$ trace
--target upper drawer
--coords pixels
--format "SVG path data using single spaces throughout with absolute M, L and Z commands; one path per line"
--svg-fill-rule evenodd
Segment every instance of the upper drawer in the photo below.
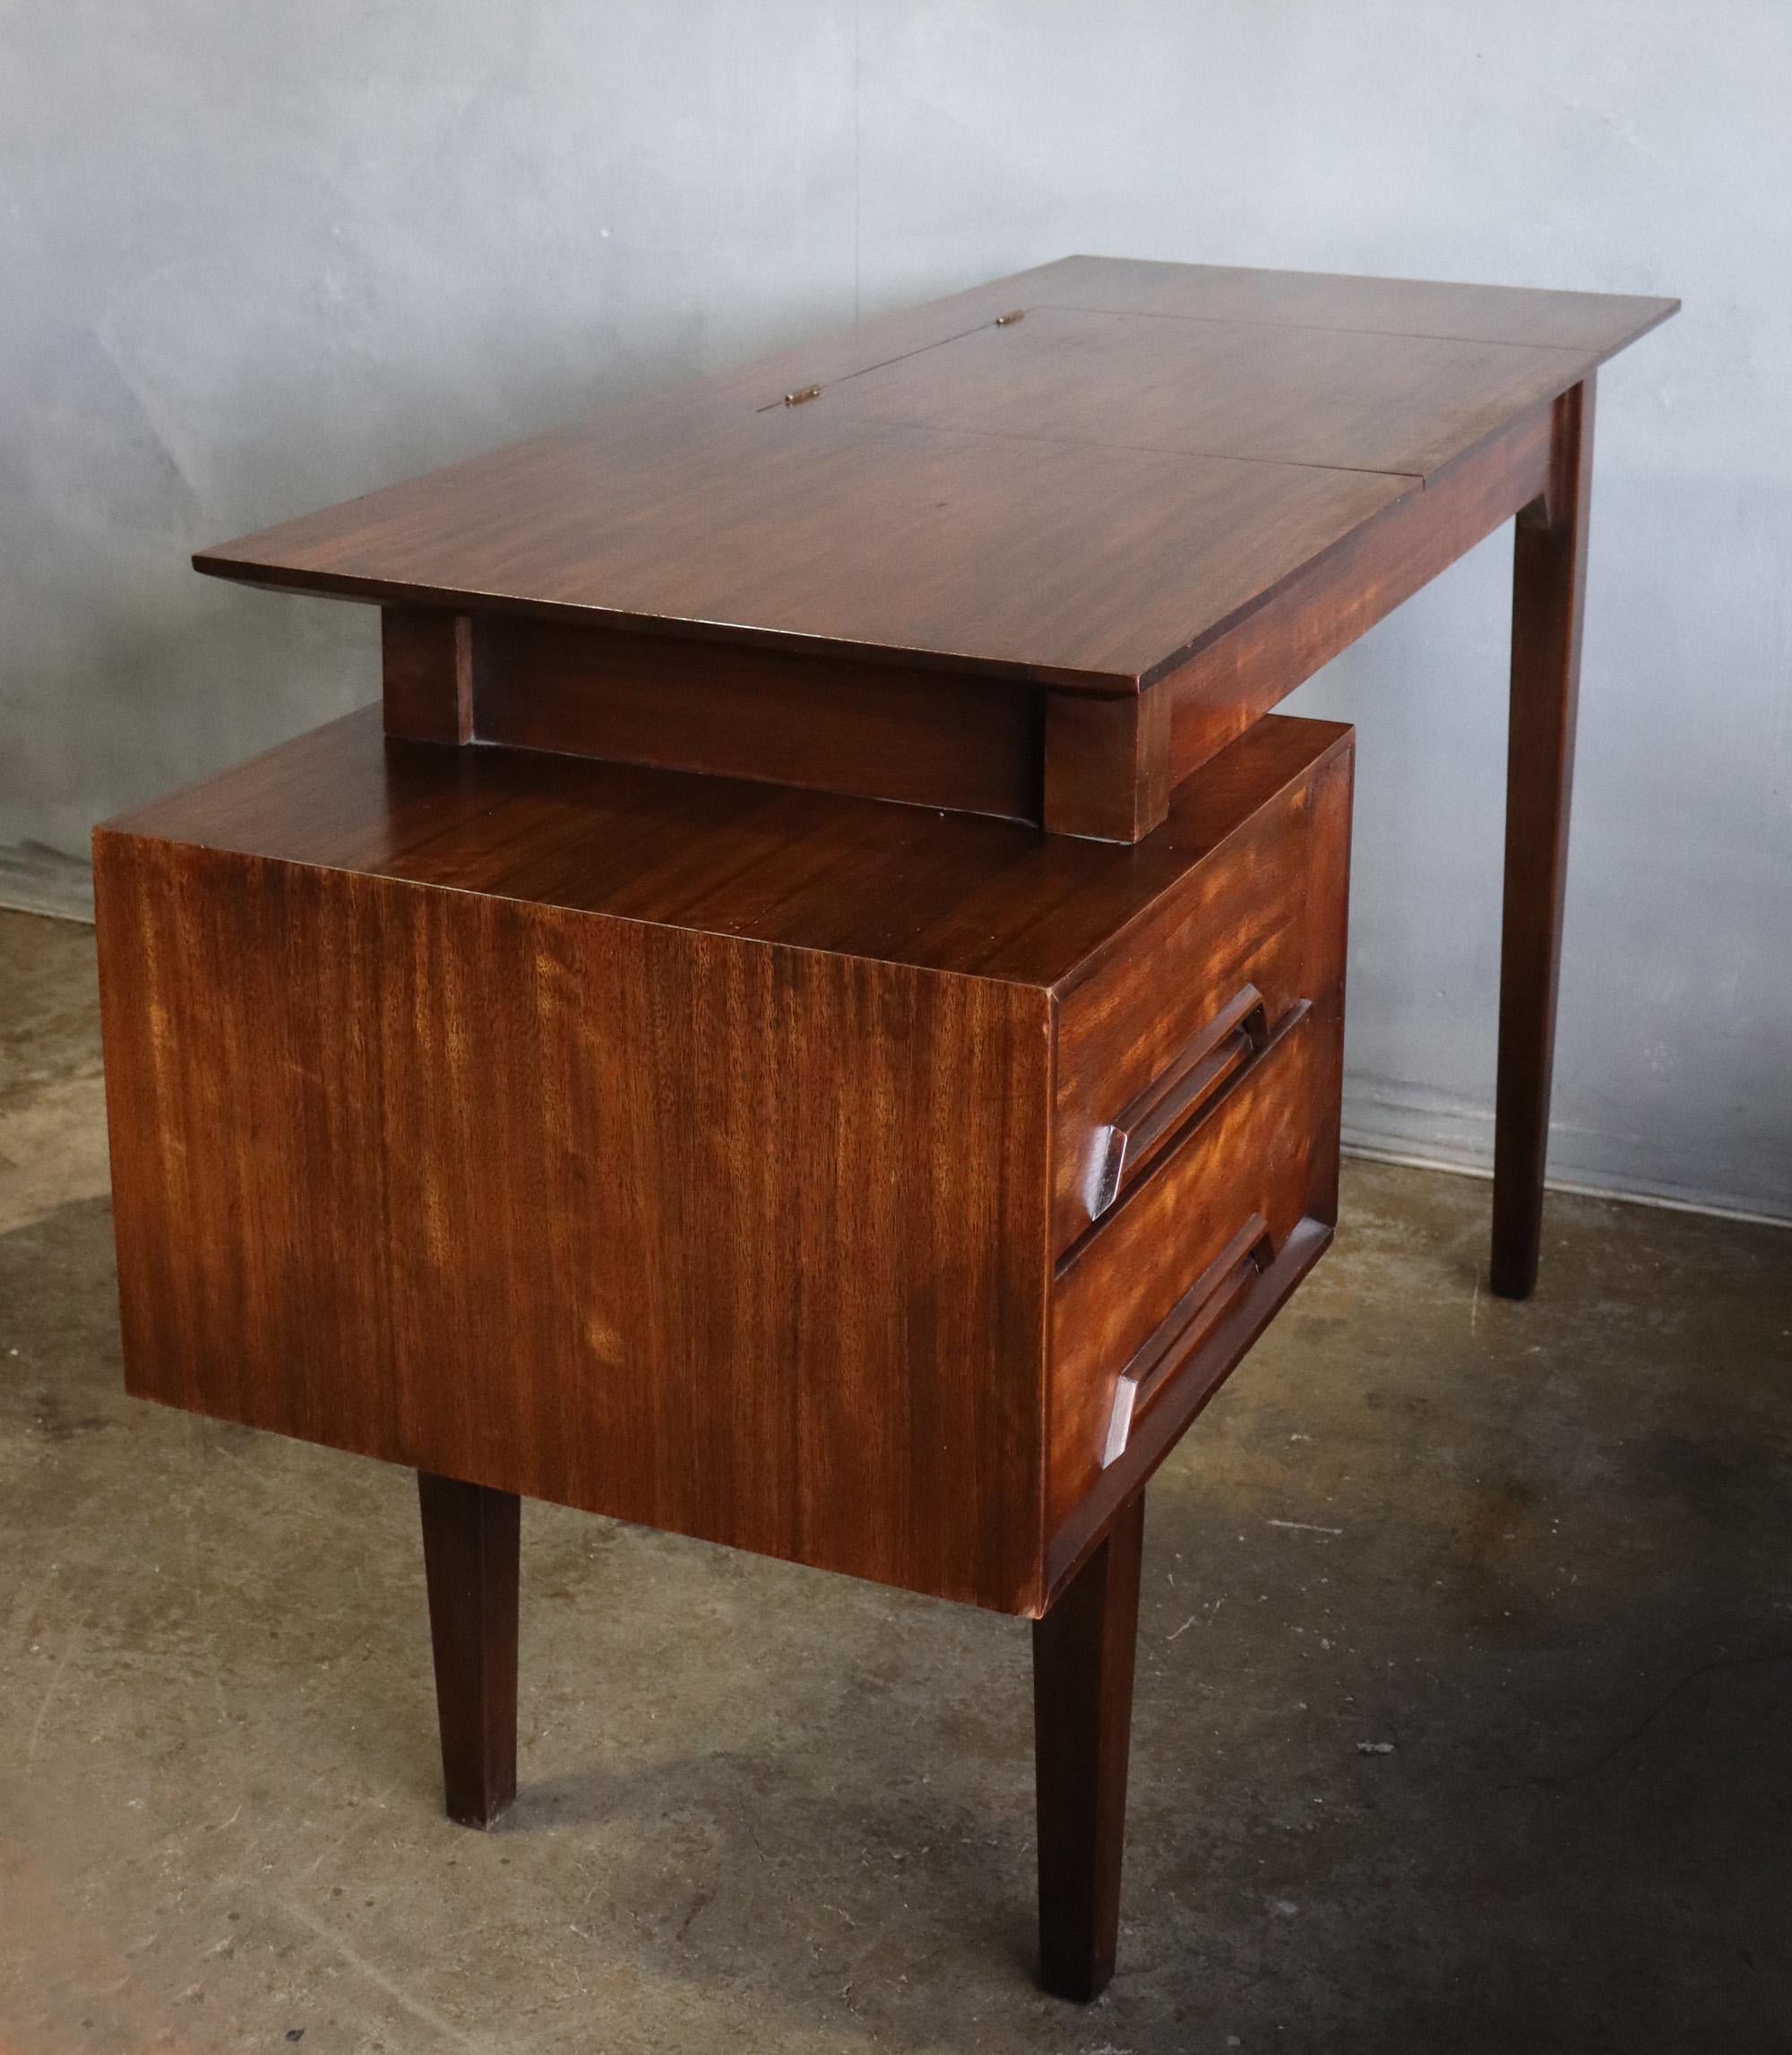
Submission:
M 1264 805 L 1141 920 L 1115 939 L 1059 1001 L 1053 1165 L 1053 1245 L 1060 1251 L 1100 1217 L 1158 1154 L 1303 1005 L 1328 1000 L 1348 859 L 1348 756 L 1340 776 L 1328 777 L 1329 758 Z

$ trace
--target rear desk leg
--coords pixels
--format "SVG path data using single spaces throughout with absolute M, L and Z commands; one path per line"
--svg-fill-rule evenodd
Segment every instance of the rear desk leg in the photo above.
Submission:
M 1116 1944 L 1144 1507 L 1142 1488 L 1118 1514 L 1108 1535 L 1033 1629 L 1041 1984 L 1054 1995 L 1085 2002 L 1097 1997 L 1113 1976 Z
M 1590 376 L 1556 401 L 1549 492 L 1519 514 L 1516 538 L 1495 1133 L 1492 1291 L 1519 1300 L 1530 1295 L 1538 1272 L 1549 1112 L 1584 596 L 1595 385 Z
M 516 1756 L 520 1500 L 517 1495 L 418 1472 L 418 1484 L 447 1812 L 458 1823 L 483 1828 L 494 1825 L 513 1803 L 516 1789 Z

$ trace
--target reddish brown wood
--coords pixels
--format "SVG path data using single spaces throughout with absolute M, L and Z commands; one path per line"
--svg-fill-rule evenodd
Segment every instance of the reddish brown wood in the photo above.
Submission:
M 1535 1287 L 1539 1256 L 1583 610 L 1593 439 L 1594 383 L 1590 376 L 1556 403 L 1554 459 L 1547 494 L 1521 514 L 1516 532 L 1491 1288 L 1504 1298 L 1525 1299 Z
M 1302 1002 L 1319 1004 L 1342 984 L 1341 932 L 1348 859 L 1351 743 L 1340 736 L 1338 751 L 1309 777 L 1306 764 L 1274 764 L 1265 750 L 1279 726 L 1272 717 L 1208 765 L 1192 793 L 1180 793 L 1174 819 L 1184 819 L 1196 793 L 1217 813 L 1221 774 L 1253 763 L 1266 780 L 1282 776 L 1276 795 L 1241 817 L 1235 803 L 1223 810 L 1236 824 L 1215 843 L 1213 856 L 1173 890 L 1163 890 L 1059 989 L 1053 1194 L 1055 1247 L 1062 1251 L 1097 1214 L 1090 1197 L 1110 1156 L 1107 1126 L 1165 1079 L 1176 1078 L 1212 1026 L 1247 988 L 1260 995 L 1267 1028 L 1278 1025 Z M 1150 1156 L 1124 1161 L 1116 1191 L 1142 1168 Z M 1341 1018 L 1328 1017 L 1331 1033 L 1341 1036 Z
M 991 326 L 824 388 L 814 405 L 873 422 L 964 434 L 1004 435 L 1425 478 L 1515 417 L 1550 401 L 1589 366 L 1585 350 L 1238 319 L 1191 319 L 1108 310 L 1038 307 L 1015 326 Z
M 1247 1354 L 1332 1241 L 1333 1226 L 1309 1215 L 1297 1225 L 1269 1262 L 1236 1297 L 1229 1298 L 1223 1316 L 1203 1331 L 1193 1354 L 1178 1362 L 1173 1375 L 1131 1425 L 1123 1459 L 1106 1468 L 1097 1468 L 1087 1492 L 1048 1542 L 1044 1585 L 1047 1604 L 1080 1569 L 1118 1508 L 1151 1475 Z M 1093 1423 L 1099 1446 L 1106 1446 L 1113 1398 L 1106 1395 Z
M 1178 886 L 1200 895 L 1208 865 L 1265 804 L 1299 787 L 1315 760 L 1348 747 L 1345 726 L 1270 716 L 1202 770 L 1149 841 L 1124 849 L 977 818 L 739 781 L 496 748 L 444 752 L 385 742 L 376 709 L 366 709 L 297 738 L 207 781 L 120 816 L 99 830 L 96 860 L 108 864 L 117 838 L 194 844 L 297 866 L 353 871 L 447 891 L 484 890 L 567 911 L 671 924 L 1004 981 L 1068 988 L 1098 968 L 1114 938 Z M 1182 1010 L 1176 973 L 1157 979 L 1169 1031 L 1144 1030 L 1151 1055 L 1126 1059 L 1119 1100 L 1130 1096 L 1200 1024 Z M 1220 927 L 1257 917 L 1224 894 L 1195 900 Z M 1138 1025 L 1152 981 L 1144 977 L 1127 1017 Z M 1248 858 L 1235 882 L 1241 894 L 1257 859 Z
M 389 606 L 382 614 L 383 720 L 386 733 L 410 739 L 459 744 L 470 741 L 474 732 L 474 621 L 467 615 L 423 607 Z
M 1110 1415 L 1120 1375 L 1249 1218 L 1266 1221 L 1271 1254 L 1279 1253 L 1303 1221 L 1312 1217 L 1315 1190 L 1329 1181 L 1338 1146 L 1339 1111 L 1330 1039 L 1309 1012 L 1246 1065 L 1183 1140 L 1151 1167 L 1060 1263 L 1054 1299 L 1047 1533 L 1055 1535 L 1070 1519 L 1103 1470 Z M 1129 1444 L 1124 1466 L 1132 1477 L 1146 1443 Z
M 1272 1027 L 1263 996 L 1254 985 L 1247 983 L 1219 1010 L 1173 1064 L 1119 1109 L 1107 1131 L 1112 1140 L 1107 1157 L 1116 1197 L 1138 1180 L 1178 1138 L 1180 1131 L 1237 1082 L 1245 1069 L 1261 1059 L 1287 1022 L 1279 1018 Z M 1098 1203 L 1090 1209 L 1095 1217 L 1106 1208 Z
M 446 1805 L 450 1819 L 484 1829 L 495 1824 L 514 1801 L 516 1785 L 520 1500 L 515 1495 L 419 1471 L 418 1488 Z
M 199 567 L 227 577 L 447 612 L 462 641 L 447 652 L 389 634 L 388 725 L 395 734 L 467 740 L 474 667 L 488 738 L 996 813 L 1080 835 L 1138 840 L 1162 820 L 1168 789 L 1374 621 L 1537 494 L 1552 403 L 1676 302 L 1074 258 L 604 414 L 580 428 L 487 456 L 200 555 Z M 585 641 L 504 624 L 522 615 L 592 630 Z M 1129 711 L 1093 702 L 1144 694 L 1163 680 L 1170 695 Z M 1074 686 L 1041 713 L 1029 685 Z M 502 651 L 512 691 L 487 677 L 487 651 Z M 994 694 L 986 734 L 969 702 Z M 479 617 L 478 666 L 464 617 Z
M 1344 545 L 1305 567 L 1262 607 L 1212 641 L 1163 684 L 1172 697 L 1172 780 L 1177 783 L 1379 621 L 1539 494 L 1545 488 L 1551 460 L 1554 408 L 1546 405 L 1520 416 L 1428 480 L 1423 492 L 1404 497 L 1360 527 Z
M 1322 1103 L 1341 1105 L 1343 1088 L 1350 866 L 1354 800 L 1354 757 L 1346 754 L 1323 767 L 1314 781 L 1311 801 L 1314 820 L 1307 885 L 1306 954 L 1303 983 L 1312 997 L 1314 1036 L 1318 1046 L 1315 1088 Z M 1308 1203 L 1309 1214 L 1322 1223 L 1335 1224 L 1339 1217 L 1340 1151 L 1333 1149 L 1316 1152 Z
M 1138 842 L 1156 829 L 1167 813 L 1170 787 L 1170 701 L 1167 692 L 1154 689 L 1127 699 L 1098 698 L 1057 692 L 1046 696 L 1043 823 L 1051 831 L 1116 842 Z
M 1086 443 L 969 434 L 866 423 L 826 401 L 758 413 L 730 394 L 702 388 L 684 398 L 615 409 L 548 443 L 525 445 L 354 503 L 355 509 L 311 518 L 195 559 L 208 572 L 278 587 L 381 601 L 535 615 L 591 628 L 658 631 L 797 657 L 875 658 L 941 672 L 973 698 L 991 684 L 1058 684 L 1125 698 L 1414 485 L 1366 471 L 1252 463 Z
M 1052 1994 L 1083 2003 L 1098 1996 L 1111 1980 L 1116 1961 L 1144 1513 L 1144 1491 L 1139 1490 L 1119 1509 L 1106 1536 L 1033 1630 L 1033 1650 L 1041 1984 Z
M 772 652 L 492 615 L 479 625 L 477 733 L 480 739 L 504 744 L 770 781 L 1038 822 L 1041 813 L 1041 695 L 1030 687 L 995 685 L 974 695 L 948 675 L 826 656 L 797 663 Z
M 1124 1460 L 1141 1414 L 1182 1375 L 1211 1334 L 1275 1263 L 1277 1251 L 1265 1217 L 1254 1211 L 1245 1215 L 1238 1227 L 1125 1363 L 1110 1406 L 1102 1465 L 1105 1470 Z
M 128 819 L 97 839 L 127 1371 L 134 1391 L 453 1476 L 1026 1614 L 1044 1604 L 1051 1526 L 1066 1518 L 1096 1469 L 1116 1380 L 1160 1278 L 1172 1303 L 1205 1262 L 1197 1204 L 1146 1276 L 1099 1252 L 1158 1186 L 1178 1189 L 1246 1112 L 1253 1134 L 1316 1121 L 1302 1148 L 1322 1157 L 1337 1114 L 1282 1058 L 1202 1105 L 1192 1139 L 1164 1142 L 1076 1267 L 1115 1276 L 1074 1321 L 1053 1313 L 1054 1023 L 1080 1020 L 1085 992 L 1115 981 L 1111 1038 L 1081 1036 L 1080 1102 L 1110 1120 L 1137 1095 L 1152 976 L 1172 1012 L 1181 1004 L 1174 949 L 1155 967 L 1159 937 L 1259 921 L 1216 881 L 1255 868 L 1263 818 L 1298 839 L 1329 812 L 1315 796 L 1348 770 L 1347 730 L 1272 718 L 1213 761 L 1147 844 L 1122 848 L 971 817 L 522 752 L 383 743 L 369 711 Z M 1092 1388 L 1045 1430 L 1054 1346 Z M 1078 1337 L 1083 1319 L 1116 1337 L 1111 1363 Z M 1215 958 L 1244 957 L 1251 935 L 1233 931 Z
M 706 641 L 756 642 L 794 654 L 890 652 L 946 665 L 969 688 L 995 677 L 1127 693 L 1168 673 L 1369 520 L 1511 420 L 1550 400 L 1672 311 L 1676 303 L 1073 259 L 599 416 L 593 421 L 202 554 L 200 567 L 220 575 L 383 601 L 459 598 L 470 606 L 578 615 L 609 626 L 663 625 Z M 779 405 L 786 391 L 821 387 L 804 406 Z
M 149 959 L 145 1019 L 167 1021 L 172 1073 L 141 1078 L 159 1137 L 134 1136 L 168 1180 L 164 1199 L 139 1182 L 123 1212 L 132 1389 L 205 1412 L 661 1528 L 1016 1612 L 1038 1605 L 1038 1365 L 1043 1352 L 1047 994 L 1040 990 L 628 920 L 592 919 L 478 891 L 439 893 L 370 877 L 145 843 L 125 857 Z

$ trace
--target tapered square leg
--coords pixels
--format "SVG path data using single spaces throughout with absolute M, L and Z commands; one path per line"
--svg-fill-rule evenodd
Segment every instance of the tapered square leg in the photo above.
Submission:
M 458 1823 L 483 1828 L 495 1825 L 513 1801 L 516 1787 L 517 1670 L 521 1501 L 516 1495 L 418 1472 L 418 1484 L 447 1812 Z
M 1492 1289 L 1502 1297 L 1525 1299 L 1534 1287 L 1538 1272 L 1549 1113 L 1583 610 L 1595 386 L 1590 377 L 1557 400 L 1549 492 L 1519 516 L 1516 536 L 1495 1134 Z
M 1098 1995 L 1112 1977 L 1116 1958 L 1144 1510 L 1142 1489 L 1118 1515 L 1107 1536 L 1032 1631 L 1039 1887 L 1040 1982 L 1052 1994 L 1086 2003 Z

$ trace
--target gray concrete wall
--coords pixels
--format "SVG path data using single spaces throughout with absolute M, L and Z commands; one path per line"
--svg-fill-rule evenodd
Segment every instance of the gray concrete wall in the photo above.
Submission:
M 0 842 L 79 851 L 93 820 L 373 696 L 375 623 L 363 610 L 232 591 L 185 570 L 189 550 L 802 335 L 1072 250 L 1684 295 L 1687 312 L 1608 371 L 1602 398 L 1554 1167 L 1564 1179 L 1792 1216 L 1792 672 L 1786 589 L 1791 555 L 1792 11 L 1782 0 L 1510 0 L 1493 9 L 1404 0 L 1108 0 L 1100 7 L 1048 0 L 0 0 Z M 1314 682 L 1295 704 L 1361 724 L 1348 1120 L 1358 1143 L 1471 1164 L 1488 1156 L 1509 541 L 1495 537 Z

